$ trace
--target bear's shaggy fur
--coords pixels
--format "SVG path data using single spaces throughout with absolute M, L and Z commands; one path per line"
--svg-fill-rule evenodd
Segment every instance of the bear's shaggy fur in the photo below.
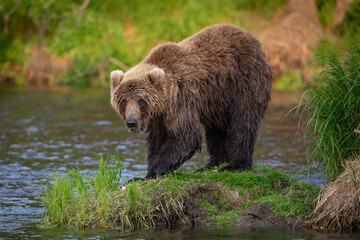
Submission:
M 207 28 L 192 36 L 178 43 L 166 43 L 155 47 L 143 61 L 124 74 L 118 70 L 111 72 L 111 103 L 116 112 L 125 120 L 129 130 L 133 132 L 146 132 L 148 149 L 148 173 L 145 178 L 152 178 L 177 169 L 197 151 L 201 151 L 202 141 L 200 124 L 204 125 L 208 152 L 210 156 L 209 163 L 203 168 L 210 168 L 223 163 L 229 164 L 220 170 L 240 171 L 252 168 L 252 157 L 259 127 L 264 116 L 270 99 L 272 80 L 272 73 L 265 55 L 261 48 L 261 44 L 249 33 L 233 25 L 216 25 Z

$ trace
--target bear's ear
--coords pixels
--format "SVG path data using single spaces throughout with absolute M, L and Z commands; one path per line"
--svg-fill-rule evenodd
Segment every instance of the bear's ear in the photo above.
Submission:
M 114 70 L 116 71 L 112 71 L 110 75 L 111 79 L 111 90 L 112 90 L 120 83 L 124 76 L 124 73 L 120 70 Z
M 149 79 L 150 84 L 155 85 L 162 82 L 163 79 L 165 75 L 165 73 L 163 69 L 156 67 L 152 69 L 147 75 L 148 81 Z

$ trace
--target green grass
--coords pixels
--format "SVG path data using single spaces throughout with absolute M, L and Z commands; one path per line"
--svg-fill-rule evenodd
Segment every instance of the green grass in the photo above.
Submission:
M 287 217 L 291 215 L 305 217 L 309 217 L 311 207 L 314 203 L 314 199 L 318 196 L 318 189 L 311 185 L 304 184 L 298 181 L 291 177 L 289 185 L 280 191 L 280 194 L 276 192 L 272 194 L 267 194 L 256 199 L 255 203 L 268 203 L 274 205 L 272 211 L 279 216 Z
M 252 172 L 234 173 L 226 172 L 206 171 L 202 173 L 182 173 L 170 174 L 158 179 L 130 183 L 120 189 L 121 173 L 123 169 L 118 158 L 112 160 L 114 165 L 112 168 L 103 158 L 99 158 L 99 172 L 93 177 L 83 174 L 79 171 L 71 172 L 65 177 L 55 176 L 51 184 L 43 186 L 43 194 L 39 196 L 44 204 L 46 211 L 43 223 L 53 225 L 70 225 L 82 228 L 92 227 L 151 228 L 160 223 L 170 226 L 179 222 L 186 223 L 191 222 L 191 211 L 202 211 L 208 215 L 209 220 L 222 224 L 228 224 L 239 218 L 246 208 L 253 203 L 260 203 L 267 202 L 274 205 L 273 210 L 276 215 L 285 217 L 291 215 L 302 217 L 308 216 L 312 209 L 312 202 L 316 197 L 319 191 L 317 187 L 298 181 L 267 166 L 256 166 L 254 170 L 262 172 L 262 175 Z M 244 204 L 235 208 L 228 195 L 224 195 L 223 191 L 236 191 L 245 200 Z M 217 190 L 209 189 L 206 184 L 212 182 L 221 183 L 221 189 Z
M 106 73 L 116 68 L 127 70 L 113 62 L 108 61 L 108 57 L 115 58 L 130 67 L 135 65 L 145 58 L 150 49 L 161 43 L 170 41 L 177 42 L 197 32 L 207 26 L 219 23 L 234 23 L 250 29 L 252 25 L 243 25 L 238 16 L 253 17 L 249 14 L 248 9 L 260 11 L 266 9 L 266 15 L 270 15 L 282 4 L 270 4 L 272 8 L 263 8 L 259 5 L 249 4 L 253 1 L 242 1 L 238 2 L 229 0 L 222 1 L 210 0 L 202 0 L 196 1 L 182 0 L 174 2 L 162 0 L 158 1 L 104 1 L 100 4 L 96 2 L 90 5 L 80 24 L 74 29 L 77 15 L 68 18 L 61 23 L 49 43 L 49 51 L 61 56 L 67 54 L 76 60 L 76 69 L 69 73 L 70 77 L 80 71 L 83 72 L 91 68 L 96 70 L 80 78 L 67 78 L 58 83 L 85 85 L 89 78 L 96 77 L 98 72 L 104 69 Z M 274 1 L 281 3 L 282 1 Z
M 205 212 L 211 215 L 217 215 L 219 211 L 219 209 L 216 205 L 212 204 L 206 200 L 201 203 L 201 206 Z
M 210 219 L 221 225 L 228 225 L 233 224 L 234 220 L 239 219 L 241 218 L 243 213 L 244 213 L 244 210 L 231 210 L 229 211 L 217 214 L 211 217 Z
M 359 48 L 360 46 L 360 23 L 359 25 L 360 17 L 360 1 L 353 1 L 350 5 L 348 10 L 347 10 L 345 18 L 343 23 L 339 28 L 339 30 L 344 39 L 345 42 L 348 43 L 350 42 L 357 45 Z
M 289 71 L 284 73 L 275 83 L 274 85 L 274 89 L 282 91 L 287 90 L 295 91 L 299 90 L 302 86 L 302 79 L 301 72 L 298 70 L 290 72 Z
M 345 16 L 343 22 L 336 26 L 334 20 L 335 22 L 334 10 L 335 12 L 336 0 L 316 0 L 317 10 L 317 14 L 320 22 L 321 22 L 327 33 L 331 33 L 327 37 L 333 37 L 337 34 L 337 38 L 332 39 L 332 42 L 338 44 L 340 43 L 343 47 L 346 44 L 351 43 L 356 44 L 359 48 L 360 38 L 360 25 L 358 24 L 360 20 L 360 1 L 352 1 L 346 11 Z
M 337 0 L 316 0 L 317 12 L 318 17 L 323 26 L 326 27 L 333 28 L 334 26 L 334 12 L 336 1 Z
M 148 228 L 154 225 L 154 217 L 152 214 L 159 209 L 153 205 L 154 193 L 149 189 L 160 189 L 156 193 L 156 197 L 162 200 L 158 203 L 163 211 L 168 211 L 171 215 L 174 211 L 181 218 L 182 216 L 181 209 L 177 209 L 178 204 L 177 199 L 183 196 L 185 184 L 179 183 L 175 177 L 170 178 L 165 181 L 147 181 L 145 185 L 143 182 L 133 182 L 127 185 L 126 189 L 120 189 L 121 174 L 123 170 L 119 158 L 105 159 L 99 156 L 99 169 L 96 176 L 89 176 L 84 174 L 79 171 L 69 171 L 67 176 L 61 177 L 57 175 L 52 179 L 53 183 L 42 186 L 43 193 L 39 197 L 43 203 L 47 211 L 44 217 L 44 224 L 57 225 L 69 225 L 81 227 L 115 227 L 117 226 L 135 228 Z M 109 166 L 110 163 L 115 166 Z
M 291 215 L 302 217 L 309 216 L 314 200 L 318 196 L 319 190 L 318 188 L 310 184 L 298 181 L 293 177 L 284 174 L 266 165 L 262 166 L 255 166 L 254 169 L 265 173 L 266 174 L 256 174 L 252 171 L 237 173 L 224 172 L 220 173 L 211 171 L 207 171 L 203 173 L 177 173 L 176 176 L 184 181 L 196 182 L 211 181 L 223 183 L 226 188 L 231 189 L 237 189 L 242 196 L 245 189 L 248 194 L 249 194 L 247 203 L 245 203 L 243 208 L 238 211 L 233 211 L 233 210 L 222 212 L 219 219 L 226 218 L 229 220 L 234 220 L 229 216 L 234 216 L 238 217 L 251 203 L 269 203 L 274 205 L 273 210 L 276 215 L 284 217 Z M 206 209 L 211 212 L 214 209 L 207 204 L 209 203 L 205 203 Z M 215 215 L 213 219 L 218 219 Z
M 74 64 L 72 68 L 65 73 L 55 74 L 56 78 L 54 84 L 82 87 L 93 86 L 108 86 L 109 72 L 117 68 L 125 70 L 141 61 L 153 47 L 161 43 L 171 41 L 177 42 L 197 32 L 207 26 L 219 23 L 233 23 L 250 31 L 254 29 L 262 29 L 267 25 L 272 25 L 276 22 L 269 21 L 273 16 L 275 12 L 284 7 L 286 0 L 253 0 L 225 0 L 221 1 L 213 0 L 185 0 L 173 1 L 161 0 L 157 1 L 153 0 L 142 1 L 138 0 L 128 1 L 123 0 L 115 1 L 106 0 L 100 1 L 91 1 L 80 20 L 77 12 L 82 2 L 71 0 L 67 0 L 61 3 L 54 1 L 36 0 L 21 2 L 21 6 L 11 15 L 9 25 L 9 33 L 0 35 L 0 75 L 8 76 L 15 79 L 18 85 L 25 85 L 26 60 L 33 53 L 35 48 L 40 44 L 44 46 L 47 53 L 59 57 L 70 57 Z M 329 29 L 346 43 L 351 42 L 358 44 L 360 40 L 359 10 L 360 6 L 360 1 L 352 1 L 342 26 L 334 26 L 334 0 L 317 0 L 318 16 L 324 27 Z M 292 90 L 296 88 L 299 77 L 298 72 L 284 74 L 277 87 L 281 89 Z M 11 10 L 15 6 L 17 1 L 9 0 L 3 0 L 0 6 L 0 11 L 3 15 Z M 39 21 L 45 16 L 44 39 L 39 36 L 39 30 L 34 22 Z M 4 25 L 4 19 L 0 18 L 0 26 Z M 29 16 L 32 11 L 33 17 Z
M 308 149 L 308 154 L 309 161 L 318 162 L 325 175 L 331 180 L 335 179 L 344 169 L 343 163 L 350 157 L 360 153 L 360 136 L 353 131 L 360 128 L 360 51 L 357 45 L 351 45 L 345 49 L 340 49 L 334 48 L 330 43 L 324 43 L 324 47 L 321 54 L 316 55 L 314 59 L 320 69 L 320 73 L 316 77 L 314 83 L 307 85 L 307 89 L 303 95 L 301 101 L 297 107 L 298 111 L 303 108 L 302 113 L 308 117 L 305 119 L 306 137 L 312 140 L 313 144 Z
M 112 191 L 118 189 L 120 182 L 123 169 L 119 158 L 113 158 L 112 160 L 116 167 L 111 167 L 106 161 L 110 160 L 99 156 L 99 171 L 95 177 L 88 176 L 78 171 L 69 171 L 67 176 L 63 177 L 56 175 L 53 179 L 53 183 L 42 186 L 43 195 L 39 196 L 47 210 L 44 221 L 55 225 L 65 225 L 86 226 L 91 219 L 101 218 L 99 216 L 108 216 L 110 207 L 113 198 Z M 101 225 L 106 226 L 107 218 L 101 220 Z
M 239 5 L 247 9 L 250 9 L 258 11 L 265 15 L 268 19 L 272 18 L 274 14 L 276 11 L 277 10 L 285 5 L 286 0 L 275 0 L 271 1 L 265 0 L 258 0 L 254 1 L 248 0 L 241 0 L 243 1 L 239 1 Z

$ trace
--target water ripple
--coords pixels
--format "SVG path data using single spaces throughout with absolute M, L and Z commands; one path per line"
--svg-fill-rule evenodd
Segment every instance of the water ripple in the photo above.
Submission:
M 72 234 L 66 234 L 67 230 L 55 228 L 46 228 L 38 226 L 42 219 L 41 213 L 43 213 L 42 204 L 37 195 L 43 193 L 39 184 L 51 183 L 51 177 L 54 173 L 63 176 L 69 171 L 73 171 L 78 168 L 86 174 L 96 174 L 96 169 L 98 162 L 97 156 L 101 155 L 108 156 L 116 154 L 120 155 L 122 159 L 122 164 L 125 168 L 122 178 L 127 180 L 139 175 L 145 175 L 147 170 L 145 137 L 141 135 L 135 135 L 128 132 L 119 118 L 109 105 L 107 94 L 93 93 L 75 93 L 65 94 L 38 92 L 19 94 L 10 94 L 1 97 L 7 104 L 0 103 L 0 177 L 0 239 L 4 236 L 8 238 L 59 238 L 60 236 L 71 239 L 77 238 Z M 295 137 L 297 123 L 283 121 L 278 108 L 274 109 L 270 107 L 266 118 L 264 122 L 254 156 L 254 164 L 267 164 L 289 174 L 293 174 L 305 167 L 305 155 L 306 149 L 302 137 Z M 197 154 L 179 169 L 182 171 L 191 171 L 207 163 L 208 157 L 205 144 L 202 152 Z M 321 178 L 317 175 L 313 175 L 312 181 L 319 183 Z M 295 175 L 300 179 L 306 179 L 306 173 Z M 289 110 L 283 109 L 284 114 Z

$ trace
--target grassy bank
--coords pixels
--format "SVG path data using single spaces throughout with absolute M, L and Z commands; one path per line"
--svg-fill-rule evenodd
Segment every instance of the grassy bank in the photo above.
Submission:
M 69 85 L 81 87 L 102 85 L 107 86 L 109 72 L 117 67 L 126 70 L 143 59 L 151 48 L 162 42 L 173 41 L 179 41 L 210 25 L 218 23 L 233 23 L 251 31 L 255 29 L 259 30 L 277 23 L 280 19 L 272 17 L 277 14 L 281 16 L 287 1 L 283 0 L 268 1 L 264 0 L 253 1 L 249 0 L 232 1 L 196 0 L 198 1 L 180 0 L 175 2 L 163 0 L 133 1 L 87 1 L 67 0 L 61 3 L 54 1 L 44 1 L 4 0 L 0 5 L 0 31 L 2 31 L 0 38 L 0 83 L 4 84 L 15 83 L 19 85 L 37 86 L 48 85 Z M 335 6 L 334 1 L 317 0 L 319 17 L 325 28 L 331 28 L 334 35 L 345 42 L 352 41 L 356 43 L 359 38 L 359 17 L 358 10 L 360 5 L 357 0 L 352 3 L 341 26 L 334 26 L 332 12 Z M 294 72 L 284 76 L 285 80 L 297 81 L 300 73 Z M 280 88 L 286 88 L 288 84 L 284 84 Z
M 152 228 L 158 226 L 174 226 L 186 224 L 204 224 L 208 223 L 227 224 L 233 224 L 250 214 L 246 211 L 255 206 L 261 207 L 266 206 L 269 214 L 263 219 L 265 224 L 272 219 L 283 221 L 289 218 L 294 218 L 298 221 L 306 219 L 312 211 L 314 200 L 318 196 L 319 189 L 309 184 L 298 181 L 294 178 L 279 172 L 267 166 L 256 166 L 253 171 L 238 173 L 208 171 L 201 173 L 180 173 L 170 174 L 158 179 L 128 183 L 123 188 L 120 181 L 122 169 L 118 158 L 107 163 L 101 158 L 97 175 L 92 177 L 83 174 L 79 172 L 69 172 L 68 176 L 54 178 L 52 184 L 43 186 L 43 195 L 40 196 L 47 211 L 44 217 L 44 223 L 52 225 L 70 225 L 83 228 L 88 227 Z

